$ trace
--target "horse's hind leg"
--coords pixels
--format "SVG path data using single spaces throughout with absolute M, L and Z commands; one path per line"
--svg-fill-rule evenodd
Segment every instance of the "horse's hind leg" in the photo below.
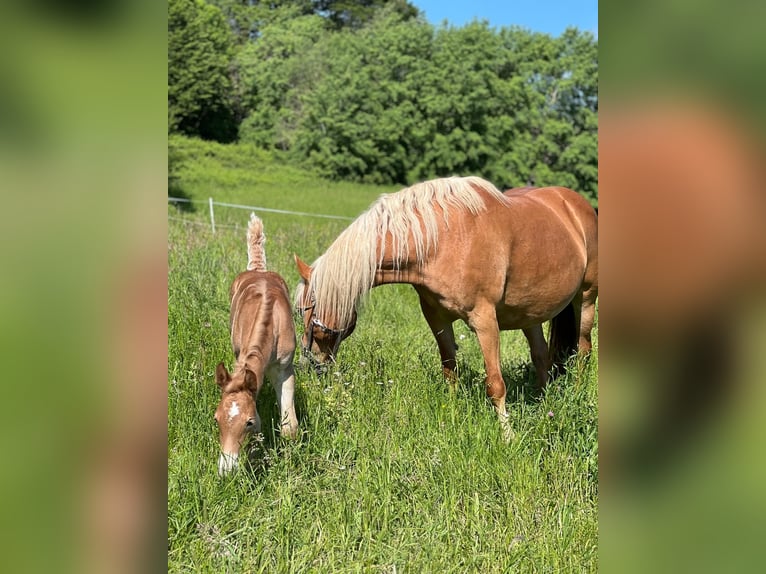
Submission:
M 548 382 L 549 374 L 552 364 L 549 354 L 548 347 L 544 337 L 542 325 L 538 325 L 534 327 L 523 329 L 522 330 L 529 344 L 532 361 L 536 371 L 538 388 L 542 390 Z
M 596 287 L 592 286 L 573 302 L 575 314 L 575 321 L 579 332 L 578 347 L 578 355 L 585 355 L 591 352 L 592 342 L 591 334 L 595 318 L 595 304 L 598 292 Z
M 484 357 L 486 376 L 486 393 L 492 402 L 499 420 L 505 442 L 510 441 L 513 435 L 510 425 L 505 403 L 506 391 L 500 368 L 499 343 L 499 331 L 495 308 L 491 305 L 477 306 L 469 317 L 469 325 L 476 334 Z
M 452 322 L 442 311 L 430 303 L 421 295 L 420 300 L 421 308 L 424 316 L 436 340 L 440 354 L 443 372 L 445 378 L 449 385 L 450 391 L 455 391 L 458 381 L 456 373 L 456 346 Z

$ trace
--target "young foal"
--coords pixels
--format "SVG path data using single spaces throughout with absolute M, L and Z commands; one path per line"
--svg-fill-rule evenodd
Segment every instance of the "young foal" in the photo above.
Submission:
M 216 368 L 216 381 L 223 394 L 214 416 L 220 429 L 221 453 L 218 466 L 220 475 L 230 472 L 236 465 L 241 446 L 248 433 L 260 433 L 261 422 L 256 407 L 256 400 L 265 376 L 269 378 L 276 392 L 281 412 L 281 434 L 293 438 L 297 435 L 298 425 L 294 407 L 294 379 L 293 360 L 296 342 L 291 306 L 287 285 L 277 273 L 267 271 L 264 247 L 265 238 L 262 221 L 252 213 L 247 232 L 248 256 L 247 270 L 236 277 L 230 289 L 231 310 L 230 315 L 231 340 L 236 362 L 234 370 L 230 375 L 222 361 Z

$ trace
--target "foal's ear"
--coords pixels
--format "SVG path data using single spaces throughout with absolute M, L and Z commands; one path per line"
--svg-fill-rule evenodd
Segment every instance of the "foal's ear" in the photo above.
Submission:
M 245 368 L 244 375 L 244 382 L 246 387 L 252 391 L 258 391 L 257 378 L 255 373 L 248 368 Z
M 227 383 L 231 381 L 231 377 L 225 366 L 223 362 L 220 362 L 217 366 L 215 376 L 215 380 L 217 385 L 223 389 Z
M 309 282 L 311 273 L 311 267 L 303 261 L 295 253 L 294 256 L 295 261 L 299 274 L 304 281 Z

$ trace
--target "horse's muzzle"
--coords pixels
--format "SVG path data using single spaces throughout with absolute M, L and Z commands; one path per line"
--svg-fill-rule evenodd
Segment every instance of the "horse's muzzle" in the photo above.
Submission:
M 302 367 L 308 367 L 314 370 L 317 375 L 322 376 L 326 374 L 334 361 L 331 356 L 330 361 L 321 361 L 312 353 L 310 349 L 306 347 L 302 347 L 302 354 L 299 363 Z

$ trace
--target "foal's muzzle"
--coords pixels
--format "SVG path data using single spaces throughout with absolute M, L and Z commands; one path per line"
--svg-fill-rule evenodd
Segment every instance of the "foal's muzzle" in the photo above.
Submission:
M 221 452 L 219 456 L 218 467 L 218 474 L 222 477 L 230 473 L 236 469 L 238 460 L 238 453 Z

